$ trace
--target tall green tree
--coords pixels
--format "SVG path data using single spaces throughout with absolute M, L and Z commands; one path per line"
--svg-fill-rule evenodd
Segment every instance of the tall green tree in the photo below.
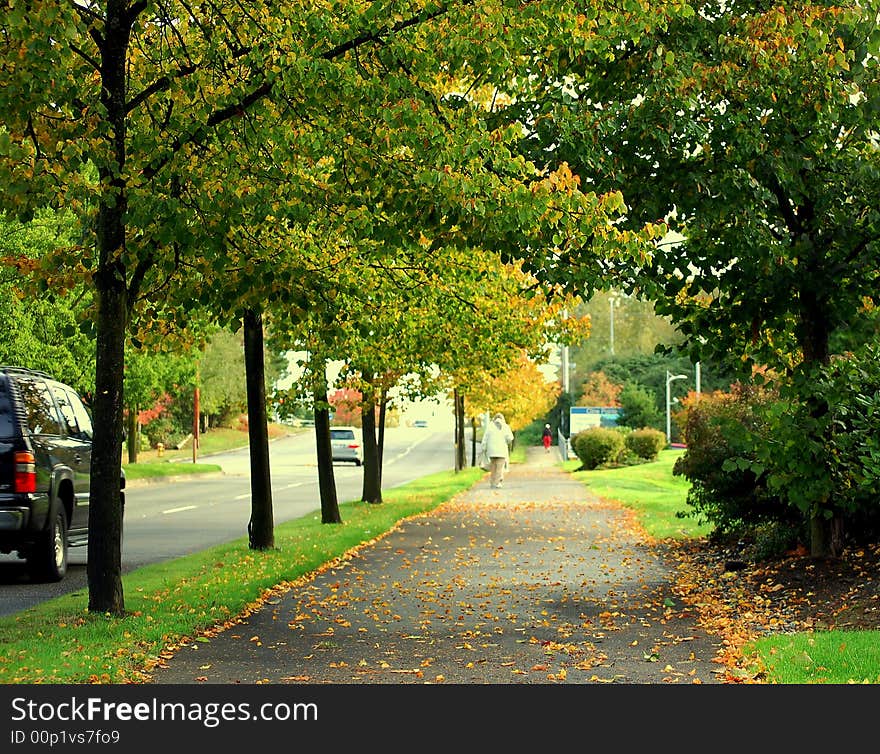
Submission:
M 564 85 L 548 80 L 542 97 L 529 104 L 534 146 L 547 146 L 551 161 L 568 161 L 574 172 L 603 191 L 621 191 L 628 209 L 622 226 L 633 229 L 662 220 L 671 231 L 641 264 L 605 263 L 590 254 L 580 258 L 589 281 L 605 275 L 605 286 L 640 293 L 654 300 L 658 314 L 668 316 L 686 338 L 693 359 L 724 358 L 748 379 L 754 365 L 769 366 L 784 375 L 802 374 L 787 385 L 817 420 L 828 413 L 827 400 L 809 390 L 819 370 L 828 363 L 834 334 L 865 319 L 867 302 L 876 301 L 880 270 L 877 260 L 880 237 L 880 155 L 876 117 L 880 106 L 880 33 L 876 7 L 869 3 L 762 2 L 757 0 L 702 3 L 698 13 L 672 2 L 656 6 L 656 21 L 635 34 L 622 29 L 612 52 L 602 57 L 587 52 L 572 56 Z M 796 502 L 813 523 L 813 553 L 826 552 L 827 523 L 837 515 L 825 484 L 817 484 L 814 496 L 803 496 Z M 817 459 L 801 459 L 813 467 Z

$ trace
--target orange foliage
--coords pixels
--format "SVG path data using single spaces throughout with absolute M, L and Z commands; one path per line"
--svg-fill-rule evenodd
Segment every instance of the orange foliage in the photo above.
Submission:
M 605 407 L 620 407 L 619 396 L 623 386 L 613 382 L 600 370 L 589 374 L 582 386 L 582 394 L 576 404 L 580 406 Z

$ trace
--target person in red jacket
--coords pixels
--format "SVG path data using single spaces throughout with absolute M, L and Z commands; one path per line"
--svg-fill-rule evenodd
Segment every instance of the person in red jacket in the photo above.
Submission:
M 552 432 L 551 428 L 549 424 L 545 424 L 542 435 L 542 441 L 546 452 L 550 453 L 550 447 L 552 443 Z

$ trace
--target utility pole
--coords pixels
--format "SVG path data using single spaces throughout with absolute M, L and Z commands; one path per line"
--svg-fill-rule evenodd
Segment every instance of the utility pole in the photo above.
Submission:
M 197 462 L 200 430 L 200 401 L 199 374 L 197 370 L 196 377 L 196 382 L 194 390 L 194 407 L 193 430 L 192 460 L 194 464 Z
M 670 386 L 672 382 L 676 380 L 687 379 L 687 375 L 672 375 L 667 369 L 666 374 L 666 433 L 667 445 L 671 443 L 671 397 Z
M 614 345 L 614 311 L 616 300 L 615 296 L 611 295 L 609 298 L 609 311 L 610 315 L 609 324 L 609 338 L 610 354 L 613 358 L 615 352 Z

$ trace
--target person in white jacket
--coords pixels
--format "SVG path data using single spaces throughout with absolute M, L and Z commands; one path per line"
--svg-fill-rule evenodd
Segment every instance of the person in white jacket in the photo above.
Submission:
M 489 423 L 482 438 L 482 454 L 489 459 L 490 483 L 492 488 L 498 488 L 502 486 L 505 472 L 507 468 L 509 459 L 509 451 L 514 439 L 512 431 L 501 413 L 497 413 Z

